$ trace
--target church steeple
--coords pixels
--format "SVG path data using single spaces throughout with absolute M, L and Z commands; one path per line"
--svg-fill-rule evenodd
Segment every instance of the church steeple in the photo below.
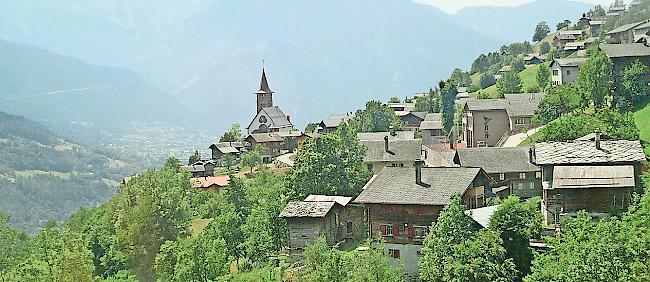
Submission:
M 260 85 L 260 89 L 256 92 L 255 93 L 257 96 L 257 113 L 258 113 L 264 108 L 273 106 L 272 96 L 273 92 L 270 88 L 268 84 L 268 81 L 266 76 L 265 69 L 263 68 L 261 80 Z

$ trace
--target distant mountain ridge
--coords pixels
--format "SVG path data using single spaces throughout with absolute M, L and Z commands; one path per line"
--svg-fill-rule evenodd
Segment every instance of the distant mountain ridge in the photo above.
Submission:
M 513 7 L 481 6 L 477 7 L 469 7 L 461 10 L 452 16 L 461 24 L 482 33 L 507 42 L 518 42 L 526 40 L 531 41 L 537 23 L 541 21 L 546 21 L 551 29 L 551 31 L 555 31 L 556 24 L 563 20 L 567 19 L 574 23 L 578 20 L 583 13 L 594 7 L 594 5 L 582 2 L 563 0 L 538 0 L 533 2 Z

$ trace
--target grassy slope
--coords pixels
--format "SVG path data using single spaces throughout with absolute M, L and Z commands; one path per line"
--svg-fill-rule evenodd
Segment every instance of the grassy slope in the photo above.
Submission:
M 519 75 L 522 81 L 524 91 L 530 88 L 538 85 L 536 78 L 537 69 L 539 68 L 539 65 L 534 65 L 527 68 L 519 73 Z M 497 93 L 496 85 L 494 85 L 489 87 L 469 94 L 473 97 L 477 97 L 478 93 L 487 93 L 490 97 L 497 98 L 498 94 Z
M 641 140 L 646 144 L 650 144 L 650 103 L 644 107 L 634 113 L 635 122 L 638 128 Z M 650 155 L 650 147 L 646 146 L 645 151 L 646 155 Z

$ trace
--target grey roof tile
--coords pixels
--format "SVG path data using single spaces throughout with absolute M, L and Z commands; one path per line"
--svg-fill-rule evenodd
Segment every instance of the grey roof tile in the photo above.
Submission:
M 386 161 L 395 162 L 414 161 L 421 158 L 422 143 L 422 139 L 400 140 L 390 139 L 389 136 L 388 149 L 388 153 L 385 149 L 385 141 L 361 141 L 361 144 L 365 146 L 367 150 L 366 154 L 364 157 L 364 162 L 373 162 Z
M 603 163 L 615 163 L 638 162 L 642 161 L 646 159 L 643 149 L 639 141 L 620 140 L 618 141 L 601 141 L 601 149 L 599 150 L 595 147 L 595 142 L 589 141 L 557 142 L 545 142 L 535 144 L 534 153 L 534 163 L 538 165 L 565 164 L 580 164 Z
M 285 218 L 324 218 L 336 203 L 334 202 L 289 202 L 284 208 L 282 212 L 280 213 L 280 217 Z
M 461 166 L 466 167 L 479 167 L 488 173 L 530 172 L 539 171 L 539 167 L 535 166 L 531 161 L 529 148 L 513 148 L 493 147 L 491 148 L 470 148 L 457 150 L 458 161 Z

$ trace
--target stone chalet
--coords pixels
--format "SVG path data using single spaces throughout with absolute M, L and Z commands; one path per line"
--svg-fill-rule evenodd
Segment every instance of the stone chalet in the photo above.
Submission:
M 634 43 L 630 44 L 602 44 L 598 47 L 609 57 L 613 64 L 615 74 L 622 74 L 625 69 L 633 64 L 634 62 L 639 61 L 647 67 L 650 67 L 650 47 L 643 43 Z
M 573 42 L 579 39 L 582 35 L 582 31 L 580 30 L 561 30 L 553 39 L 553 45 L 559 50 L 564 50 L 566 44 L 570 42 Z
M 464 167 L 481 167 L 495 182 L 495 187 L 500 186 L 504 186 L 508 187 L 508 191 L 504 196 L 510 194 L 516 195 L 522 198 L 529 198 L 537 196 L 542 196 L 541 181 L 541 169 L 531 162 L 531 155 L 532 153 L 530 148 L 469 148 L 465 149 L 458 149 L 454 158 L 454 163 L 459 166 Z
M 589 23 L 589 27 L 590 35 L 593 37 L 598 37 L 601 29 L 605 22 L 604 20 L 590 20 Z
M 424 145 L 431 144 L 442 143 L 446 143 L 449 141 L 444 131 L 444 129 L 442 113 L 428 113 L 425 117 L 424 121 L 420 124 L 419 129 L 422 134 L 422 141 Z
M 408 140 L 398 139 L 391 135 L 385 137 L 380 141 L 363 141 L 359 142 L 367 149 L 366 154 L 363 159 L 364 163 L 373 174 L 377 173 L 385 167 L 413 167 L 416 160 L 421 159 L 422 144 L 422 140 L 418 139 L 410 139 Z
M 424 121 L 427 114 L 426 112 L 419 112 L 409 111 L 411 112 L 403 111 L 396 111 L 395 113 L 400 119 L 407 128 L 419 128 L 419 127 L 423 121 Z
M 463 140 L 467 147 L 497 147 L 512 133 L 522 132 L 532 127 L 532 118 L 544 95 L 540 93 L 527 93 L 525 94 L 505 94 L 503 99 L 488 99 L 468 100 L 465 106 L 463 120 L 462 119 Z
M 641 187 L 640 175 L 642 166 L 641 162 L 647 160 L 640 142 L 624 140 L 614 141 L 601 141 L 598 134 L 594 141 L 553 142 L 545 143 L 537 143 L 534 148 L 533 162 L 542 168 L 542 185 L 543 189 L 542 212 L 546 224 L 559 224 L 562 216 L 575 216 L 578 211 L 584 210 L 594 217 L 607 216 L 612 211 L 624 211 L 630 203 L 633 191 Z
M 360 205 L 351 203 L 352 197 L 315 195 L 309 195 L 304 201 L 290 202 L 286 205 L 279 216 L 287 221 L 288 233 L 288 246 L 290 250 L 302 250 L 321 235 L 325 237 L 329 245 L 333 245 L 345 240 L 362 238 L 366 235 L 365 225 L 364 208 Z
M 546 56 L 545 55 L 535 54 L 529 54 L 524 57 L 524 61 L 526 65 L 534 65 L 542 63 L 546 60 Z
M 419 161 L 415 168 L 386 167 L 370 179 L 359 196 L 353 202 L 365 205 L 367 218 L 369 239 L 374 242 L 384 239 L 384 245 L 391 257 L 394 264 L 404 263 L 406 273 L 411 276 L 417 276 L 419 270 L 417 262 L 421 255 L 422 244 L 432 224 L 437 218 L 444 207 L 450 204 L 452 195 L 460 195 L 464 204 L 471 208 L 483 207 L 485 195 L 490 189 L 489 178 L 480 168 L 448 167 L 423 167 Z
M 325 133 L 330 133 L 335 131 L 342 122 L 345 122 L 355 117 L 355 113 L 347 113 L 345 114 L 339 114 L 331 115 L 326 119 L 321 121 L 318 126 L 316 130 L 318 130 L 316 132 L 320 134 Z
M 189 165 L 181 166 L 180 168 L 189 172 L 192 174 L 192 177 L 202 177 L 211 176 L 211 174 L 207 173 L 204 164 L 200 162 L 199 162 Z
M 238 159 L 240 155 L 244 150 L 245 146 L 242 142 L 221 142 L 219 143 L 210 145 L 209 148 L 211 150 L 212 160 L 218 160 L 224 155 L 231 155 Z
M 226 175 L 224 176 L 216 176 L 204 177 L 190 178 L 190 182 L 195 191 L 209 191 L 217 194 L 222 193 L 224 188 L 230 184 L 230 177 Z
M 248 150 L 254 150 L 258 146 L 262 146 L 264 155 L 262 157 L 265 163 L 269 163 L 274 158 L 280 155 L 281 147 L 284 139 L 279 133 L 275 132 L 269 133 L 257 133 L 251 134 L 245 139 L 249 146 Z
M 562 58 L 558 59 L 555 59 L 548 64 L 551 70 L 551 76 L 552 84 L 555 86 L 562 84 L 572 83 L 576 81 L 581 67 L 586 62 L 586 58 Z

